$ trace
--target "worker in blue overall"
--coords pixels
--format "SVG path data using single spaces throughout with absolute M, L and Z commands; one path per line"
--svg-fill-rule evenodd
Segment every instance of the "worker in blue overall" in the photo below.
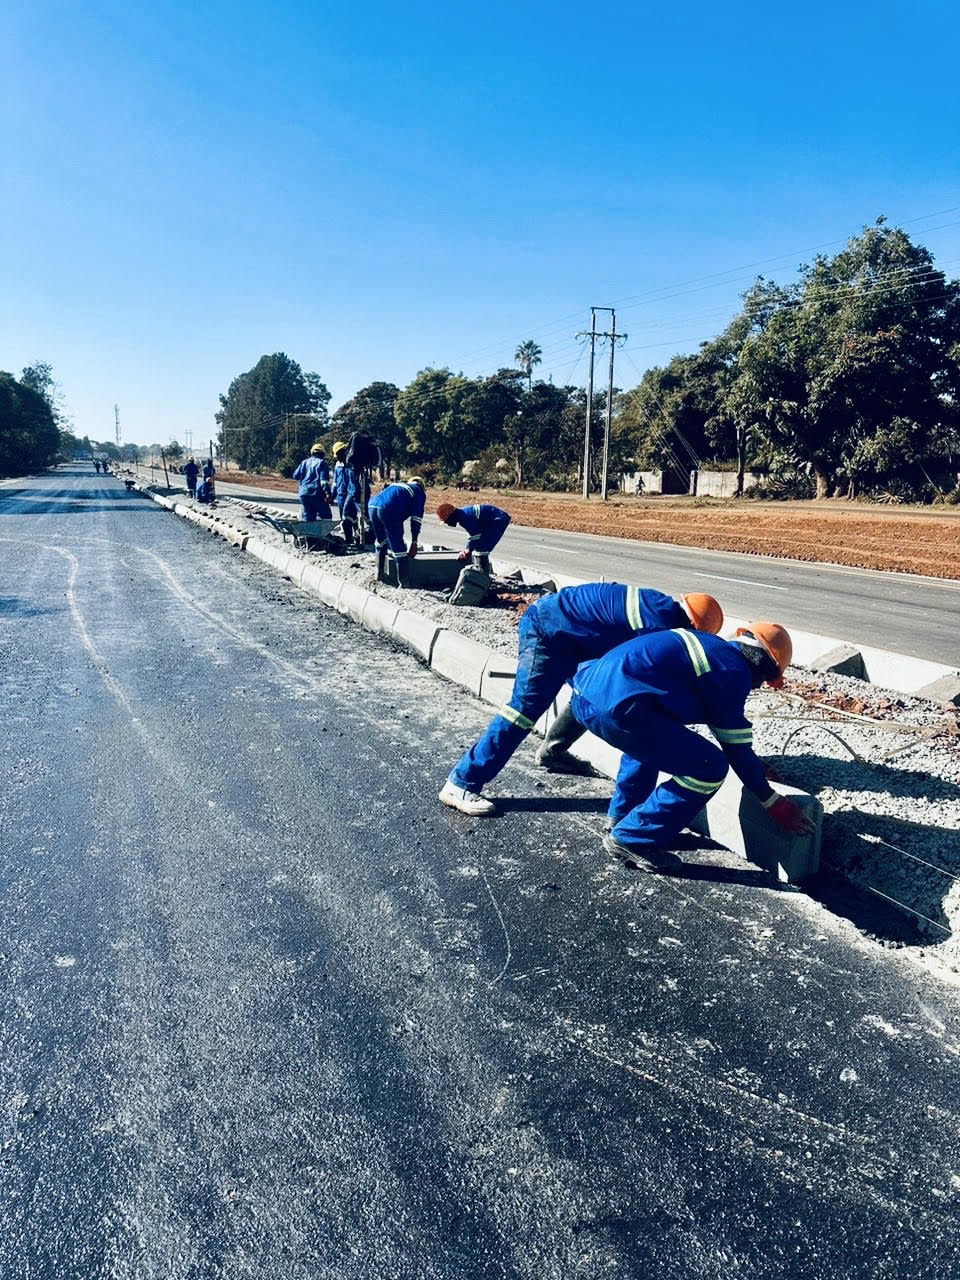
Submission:
M 466 752 L 448 776 L 439 796 L 442 803 L 477 817 L 494 813 L 495 803 L 480 794 L 483 786 L 498 774 L 581 663 L 594 659 L 639 634 L 652 629 L 693 628 L 716 634 L 724 622 L 719 602 L 706 593 L 690 593 L 677 600 L 659 591 L 616 583 L 592 583 L 563 588 L 531 604 L 518 624 L 518 665 L 511 698 L 478 741 Z M 585 767 L 571 757 L 565 772 L 586 772 Z
M 441 503 L 436 512 L 437 518 L 449 527 L 461 526 L 468 534 L 467 548 L 457 557 L 463 562 L 474 556 L 478 557 L 479 566 L 489 572 L 489 554 L 499 542 L 505 533 L 511 518 L 507 512 L 491 504 L 476 504 L 459 509 L 448 503 Z
M 185 478 L 188 497 L 196 498 L 197 479 L 200 471 L 193 457 L 189 457 L 183 468 L 183 474 Z
M 425 485 L 422 478 L 414 476 L 406 482 L 387 485 L 369 501 L 369 514 L 374 533 L 378 555 L 378 576 L 382 573 L 387 555 L 396 562 L 398 581 L 401 587 L 409 585 L 409 559 L 416 556 L 425 503 Z M 404 539 L 404 521 L 410 520 L 411 537 L 409 552 Z
M 300 462 L 291 475 L 298 483 L 298 495 L 301 503 L 302 517 L 304 521 L 328 520 L 332 517 L 329 502 L 329 467 L 325 459 L 325 451 L 319 443 L 315 443 L 311 447 L 309 456 Z
M 215 474 L 215 469 L 211 458 L 206 458 L 202 465 L 202 477 L 204 480 L 213 481 Z
M 334 491 L 341 521 L 341 531 L 345 544 L 349 545 L 353 542 L 357 525 L 360 517 L 360 478 L 355 468 L 348 466 L 345 460 L 348 447 L 347 442 L 339 441 L 333 445 L 332 451 L 335 462 L 333 480 Z
M 605 849 L 641 869 L 661 869 L 679 861 L 665 848 L 720 788 L 730 766 L 771 817 L 786 832 L 805 835 L 813 826 L 800 807 L 771 788 L 766 764 L 752 751 L 752 728 L 743 711 L 747 696 L 765 682 L 779 688 L 793 652 L 789 633 L 777 623 L 756 622 L 738 630 L 732 641 L 683 628 L 641 635 L 580 667 L 571 680 L 573 713 L 581 724 L 623 753 L 606 825 Z M 706 724 L 720 748 L 687 726 Z M 658 773 L 671 775 L 658 785 Z

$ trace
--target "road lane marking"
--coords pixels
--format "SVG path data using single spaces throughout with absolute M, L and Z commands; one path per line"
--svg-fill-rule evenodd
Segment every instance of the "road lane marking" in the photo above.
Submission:
M 723 575 L 698 572 L 693 572 L 691 576 L 731 582 L 762 587 L 766 589 L 773 590 L 787 591 L 788 588 L 767 583 L 733 577 L 727 577 Z

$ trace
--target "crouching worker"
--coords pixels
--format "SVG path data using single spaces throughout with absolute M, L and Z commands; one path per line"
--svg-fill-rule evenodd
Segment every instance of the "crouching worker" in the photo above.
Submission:
M 685 594 L 679 601 L 656 590 L 611 583 L 593 583 L 563 588 L 535 602 L 526 611 L 518 624 L 518 667 L 510 700 L 476 744 L 458 761 L 438 797 L 444 804 L 477 817 L 494 813 L 494 803 L 480 794 L 482 787 L 499 773 L 581 663 L 595 659 L 644 631 L 667 628 L 694 628 L 717 633 L 723 624 L 723 612 L 714 597 L 700 593 Z M 590 771 L 571 755 L 562 771 L 577 773 Z M 558 772 L 563 762 L 554 762 Z M 584 731 L 577 723 L 577 734 Z
M 315 442 L 311 447 L 309 456 L 299 463 L 292 474 L 292 478 L 298 482 L 298 495 L 300 500 L 303 520 L 309 522 L 331 518 L 331 510 L 329 504 L 329 468 L 325 459 L 323 446 Z
M 478 504 L 458 509 L 449 503 L 441 503 L 436 512 L 437 518 L 449 527 L 461 526 L 468 534 L 467 548 L 458 556 L 461 561 L 466 561 L 474 555 L 481 557 L 480 566 L 489 573 L 489 555 L 504 535 L 511 519 L 507 512 L 491 504 Z
M 378 577 L 382 572 L 388 554 L 396 562 L 399 586 L 409 586 L 409 559 L 416 557 L 425 503 L 425 487 L 423 479 L 415 475 L 407 482 L 387 485 L 369 501 L 369 514 L 374 533 L 378 558 Z M 404 522 L 409 518 L 411 538 L 409 553 L 404 538 Z
M 608 813 L 604 848 L 649 870 L 679 862 L 667 846 L 720 788 L 730 766 L 775 821 L 791 834 L 805 834 L 814 828 L 800 807 L 770 788 L 765 764 L 752 750 L 752 728 L 743 711 L 748 694 L 765 682 L 778 688 L 793 653 L 788 631 L 774 622 L 757 622 L 739 630 L 733 640 L 681 629 L 642 635 L 579 668 L 572 680 L 572 710 L 578 721 L 596 735 L 624 753 Z M 694 723 L 708 726 L 720 749 L 688 727 Z M 658 785 L 658 773 L 671 775 Z
M 195 497 L 198 502 L 206 504 L 212 504 L 215 500 L 215 489 L 214 480 L 212 475 L 203 475 L 196 489 Z

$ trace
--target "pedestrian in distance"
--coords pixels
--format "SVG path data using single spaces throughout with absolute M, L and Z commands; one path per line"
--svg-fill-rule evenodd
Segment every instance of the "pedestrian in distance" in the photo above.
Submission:
M 331 511 L 329 503 L 329 494 L 330 474 L 323 447 L 318 443 L 311 445 L 309 456 L 299 463 L 293 472 L 293 477 L 298 483 L 298 489 L 303 521 L 331 520 Z
M 374 533 L 378 558 L 378 577 L 382 572 L 388 555 L 396 562 L 398 582 L 401 587 L 409 586 L 409 560 L 415 557 L 418 551 L 418 541 L 425 505 L 425 483 L 421 477 L 413 476 L 406 482 L 387 485 L 369 501 L 369 514 Z M 409 550 L 404 539 L 404 522 L 409 519 L 411 535 Z
M 94 464 L 96 473 L 100 475 L 101 468 L 99 460 L 94 459 Z
M 748 695 L 765 682 L 777 688 L 792 657 L 792 641 L 781 625 L 760 620 L 738 630 L 733 640 L 681 628 L 644 634 L 579 667 L 572 680 L 571 711 L 588 730 L 624 753 L 608 812 L 603 841 L 606 850 L 642 870 L 668 869 L 680 863 L 668 846 L 719 789 L 730 767 L 756 796 L 772 820 L 785 832 L 799 836 L 814 830 L 802 808 L 770 787 L 772 772 L 754 752 L 752 728 L 743 711 Z M 719 745 L 715 746 L 688 726 L 705 724 Z M 669 776 L 658 784 L 660 772 Z
M 481 566 L 489 570 L 489 554 L 499 542 L 505 533 L 511 518 L 507 512 L 491 504 L 476 504 L 459 509 L 448 503 L 441 503 L 436 512 L 437 518 L 449 527 L 461 526 L 468 534 L 467 548 L 459 554 L 459 560 L 465 561 L 476 555 L 486 557 Z
M 438 796 L 442 803 L 476 817 L 493 814 L 496 805 L 481 793 L 483 786 L 496 777 L 581 664 L 597 658 L 641 633 L 670 628 L 692 628 L 709 633 L 718 633 L 723 624 L 723 613 L 716 599 L 704 593 L 688 593 L 677 600 L 659 591 L 616 583 L 590 583 L 555 591 L 530 605 L 518 623 L 518 666 L 511 697 L 478 741 L 459 759 Z M 558 744 L 541 760 L 546 742 L 537 759 L 555 772 L 582 773 L 591 771 Z M 584 731 L 577 723 L 574 738 Z
M 200 470 L 193 457 L 189 457 L 183 468 L 183 474 L 185 478 L 188 496 L 192 498 L 196 498 L 196 493 L 199 470 Z

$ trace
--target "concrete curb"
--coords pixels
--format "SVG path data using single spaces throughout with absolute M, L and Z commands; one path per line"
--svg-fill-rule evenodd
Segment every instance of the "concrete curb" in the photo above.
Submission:
M 434 643 L 430 664 L 432 669 L 449 680 L 462 686 L 479 698 L 484 672 L 490 660 L 499 657 L 491 649 L 453 631 L 441 629 Z

